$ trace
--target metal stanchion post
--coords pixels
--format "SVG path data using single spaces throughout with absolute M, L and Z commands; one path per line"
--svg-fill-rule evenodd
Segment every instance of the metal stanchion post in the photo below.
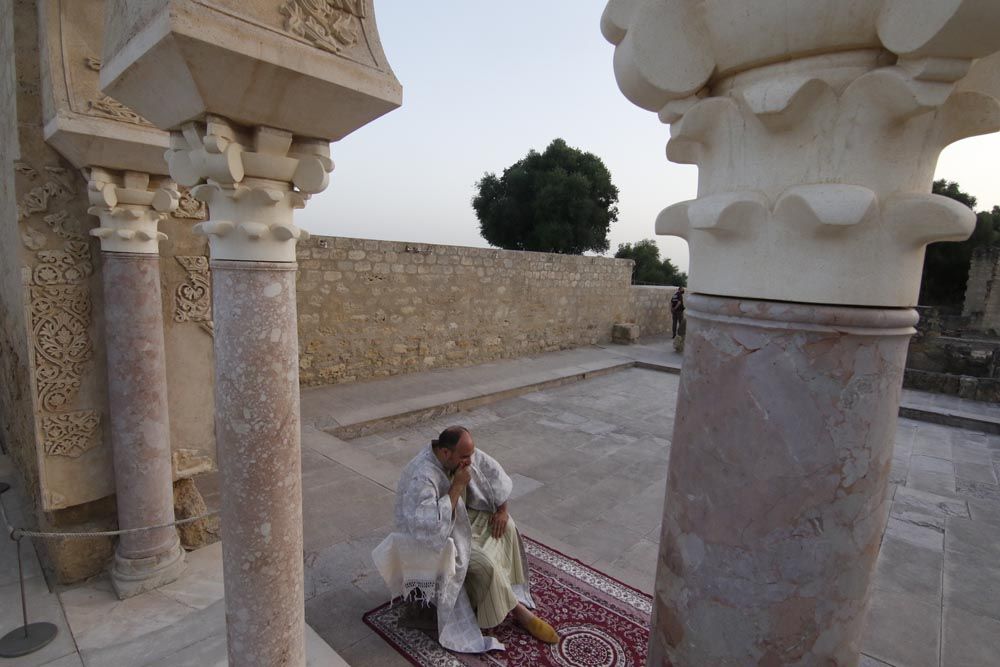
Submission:
M 15 536 L 16 531 L 10 529 L 2 501 L 2 495 L 10 489 L 10 485 L 0 481 L 0 511 L 3 515 L 4 524 L 8 527 L 10 539 L 14 541 L 16 546 L 23 622 L 23 626 L 15 629 L 0 638 L 0 657 L 11 658 L 28 654 L 37 651 L 48 644 L 56 637 L 58 630 L 54 624 L 45 622 L 28 623 L 26 599 L 21 551 L 21 543 L 22 535 Z

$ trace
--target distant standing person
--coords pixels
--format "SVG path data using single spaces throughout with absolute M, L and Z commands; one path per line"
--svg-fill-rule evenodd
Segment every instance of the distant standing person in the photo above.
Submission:
M 672 338 L 676 337 L 678 329 L 684 318 L 684 288 L 680 286 L 671 298 L 670 303 L 670 308 L 672 319 Z

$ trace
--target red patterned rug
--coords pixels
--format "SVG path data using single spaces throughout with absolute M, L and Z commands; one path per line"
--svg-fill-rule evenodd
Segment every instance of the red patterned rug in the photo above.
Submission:
M 397 623 L 404 606 L 385 604 L 365 614 L 364 621 L 413 664 L 419 667 L 508 667 L 519 666 L 546 667 L 640 667 L 645 664 L 652 601 L 649 596 L 538 542 L 525 538 L 533 597 L 538 607 L 538 614 L 553 625 L 562 637 L 558 645 L 548 645 L 537 641 L 514 625 L 510 618 L 491 632 L 508 650 L 476 655 L 452 653 L 438 645 L 433 633 L 402 627 Z

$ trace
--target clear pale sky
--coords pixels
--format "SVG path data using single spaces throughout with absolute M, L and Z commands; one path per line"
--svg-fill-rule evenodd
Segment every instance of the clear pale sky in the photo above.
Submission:
M 403 106 L 332 146 L 336 167 L 328 190 L 312 199 L 297 221 L 314 234 L 486 247 L 470 203 L 476 181 L 486 172 L 501 172 L 532 149 L 542 151 L 556 136 L 603 159 L 620 191 L 619 220 L 610 227 L 611 255 L 620 243 L 655 237 L 663 254 L 687 271 L 688 257 L 684 240 L 653 235 L 654 217 L 666 206 L 696 196 L 697 168 L 669 163 L 664 155 L 670 127 L 660 123 L 655 115 L 632 105 L 619 93 L 612 71 L 613 47 L 600 35 L 599 20 L 606 0 L 509 0 L 505 2 L 376 0 L 376 16 L 386 56 L 403 86 Z M 963 140 L 946 150 L 939 163 L 937 177 L 958 181 L 964 190 L 977 197 L 981 210 L 1000 203 L 1000 176 L 994 167 L 1000 151 L 1000 135 Z

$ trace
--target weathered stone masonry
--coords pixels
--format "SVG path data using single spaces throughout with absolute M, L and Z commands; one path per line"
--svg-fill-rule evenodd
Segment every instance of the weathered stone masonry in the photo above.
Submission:
M 631 288 L 631 260 L 317 236 L 298 246 L 298 297 L 301 383 L 305 385 L 321 385 L 444 367 L 464 366 L 498 359 L 609 341 L 613 323 L 640 319 L 642 335 L 660 332 L 669 319 L 665 312 L 657 320 L 656 311 L 660 291 L 669 300 L 670 288 Z

